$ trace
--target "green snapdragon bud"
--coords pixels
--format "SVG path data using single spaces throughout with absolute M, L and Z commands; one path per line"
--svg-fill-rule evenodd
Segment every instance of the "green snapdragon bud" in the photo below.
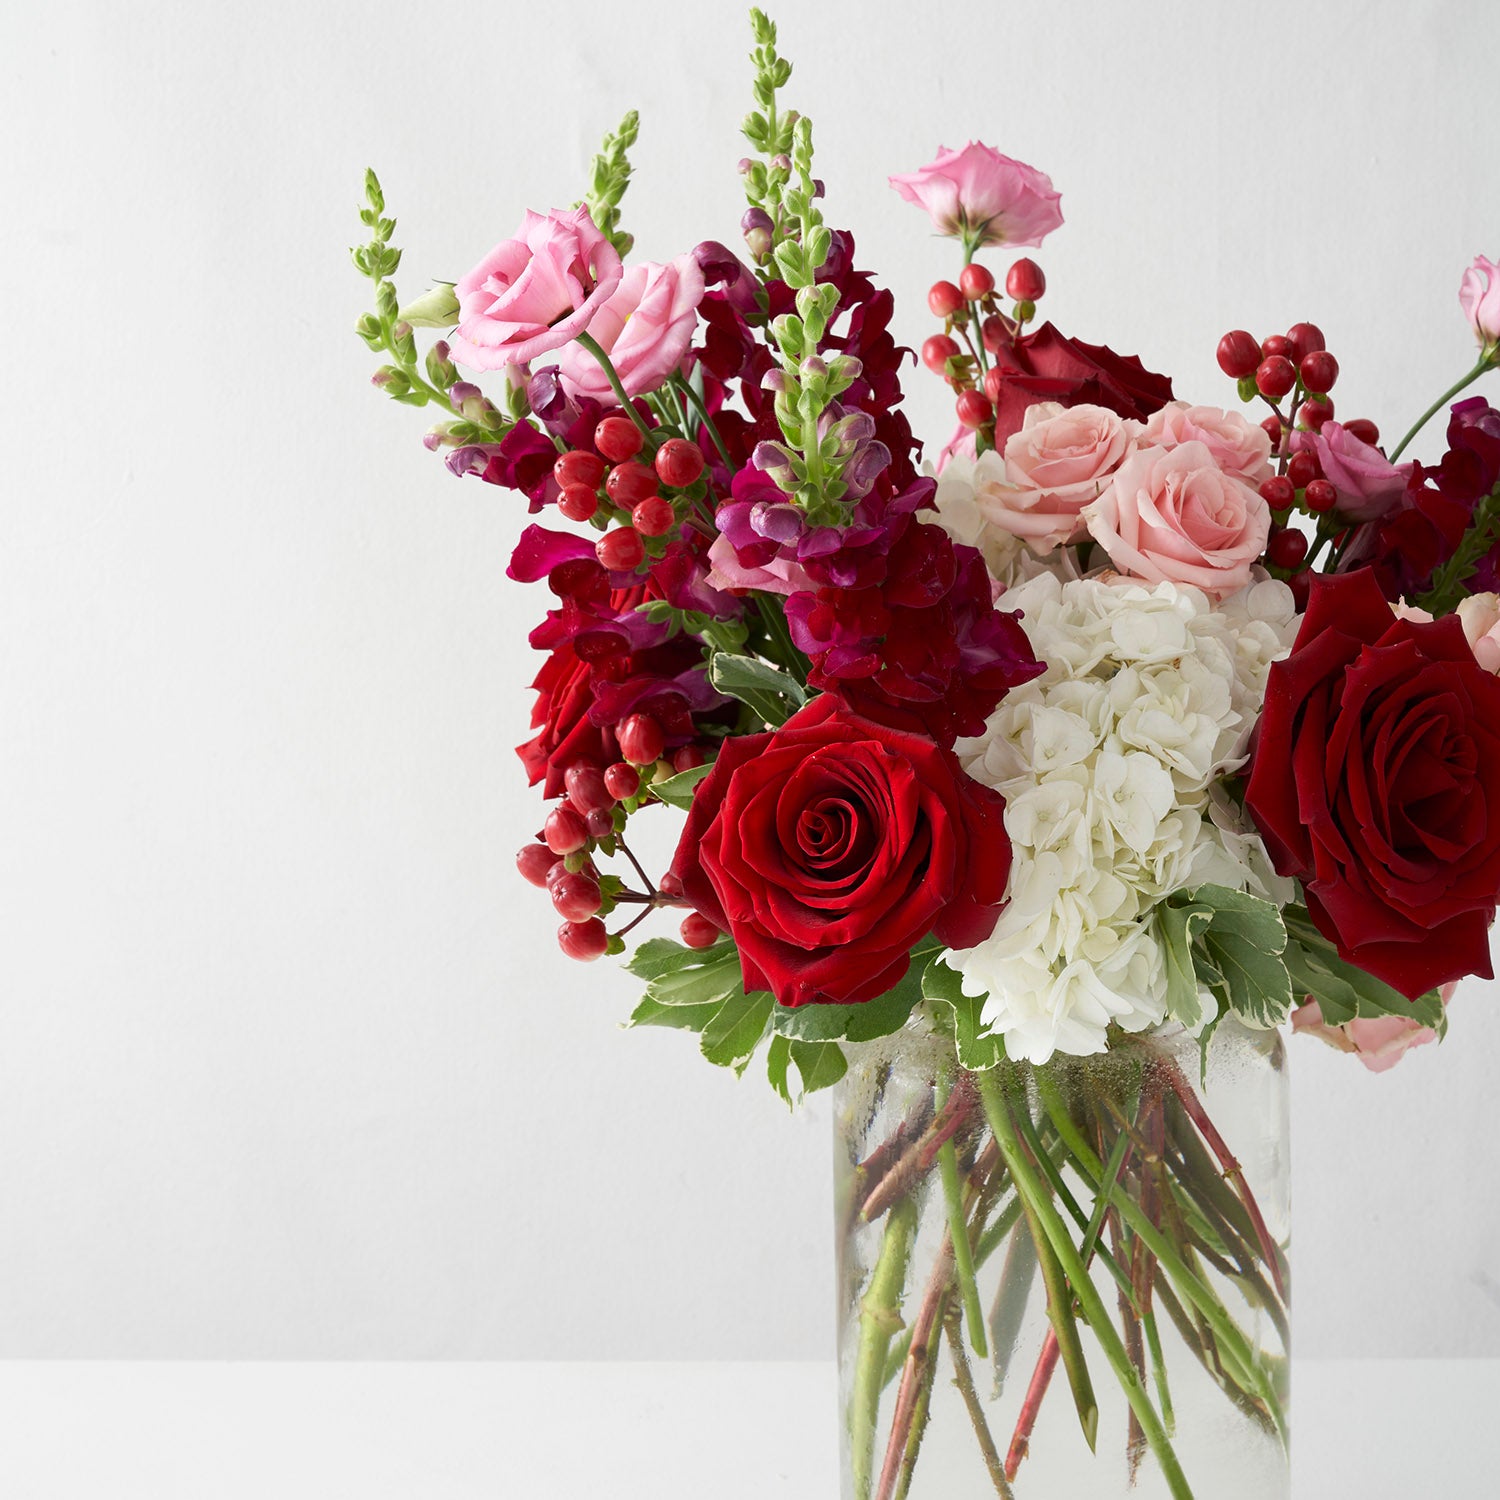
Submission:
M 415 327 L 438 328 L 451 328 L 457 321 L 459 306 L 453 285 L 448 283 L 439 283 L 414 300 L 399 309 L 398 316 L 401 320 Z

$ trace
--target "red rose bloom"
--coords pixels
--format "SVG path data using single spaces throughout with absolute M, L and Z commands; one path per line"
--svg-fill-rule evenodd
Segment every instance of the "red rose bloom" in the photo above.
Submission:
M 1037 401 L 1055 401 L 1066 407 L 1084 404 L 1103 406 L 1126 418 L 1143 419 L 1172 401 L 1171 379 L 1146 370 L 1137 356 L 1120 356 L 1105 346 L 1095 346 L 1065 336 L 1048 322 L 1034 332 L 1002 344 L 994 356 L 994 370 L 999 372 L 994 445 L 1002 450 L 1008 437 L 1021 429 L 1026 409 Z
M 1478 666 L 1456 616 L 1425 623 L 1395 619 L 1371 571 L 1315 579 L 1307 613 L 1290 657 L 1271 668 L 1245 802 L 1279 871 L 1302 881 L 1312 919 L 1345 958 L 1412 998 L 1468 974 L 1492 975 L 1488 936 L 1500 889 L 1500 682 Z
M 697 791 L 671 869 L 695 908 L 734 938 L 740 953 L 746 990 L 769 990 L 785 1005 L 865 1002 L 886 992 L 907 973 L 911 945 L 932 932 L 948 947 L 969 947 L 988 936 L 997 920 L 1011 863 L 1011 846 L 1003 825 L 1003 798 L 966 776 L 953 755 L 923 736 L 878 725 L 851 714 L 834 695 L 817 697 L 775 733 L 729 739 Z

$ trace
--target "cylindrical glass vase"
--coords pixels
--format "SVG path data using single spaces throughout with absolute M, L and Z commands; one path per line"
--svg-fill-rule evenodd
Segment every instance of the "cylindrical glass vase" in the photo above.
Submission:
M 1186 1034 L 1122 1037 L 1106 1055 L 970 1072 L 957 1065 L 952 1041 L 913 1029 L 856 1050 L 834 1101 L 844 1500 L 949 1500 L 990 1495 L 1076 1500 L 1285 1500 L 1290 1491 L 1287 1442 L 1289 1173 L 1287 1076 L 1281 1036 L 1224 1019 L 1205 1048 Z

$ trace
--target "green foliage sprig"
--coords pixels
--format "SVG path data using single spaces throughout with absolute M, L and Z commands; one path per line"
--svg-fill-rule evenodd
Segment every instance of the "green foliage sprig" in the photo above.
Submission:
M 628 255 L 634 244 L 633 236 L 619 229 L 619 205 L 629 185 L 632 172 L 628 152 L 638 139 L 639 123 L 638 111 L 627 112 L 616 130 L 606 135 L 599 152 L 592 160 L 590 189 L 583 202 L 588 208 L 595 224 L 611 243 L 622 258 Z

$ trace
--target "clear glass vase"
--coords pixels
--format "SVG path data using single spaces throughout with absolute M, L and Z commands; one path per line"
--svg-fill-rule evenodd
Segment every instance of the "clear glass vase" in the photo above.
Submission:
M 1284 1500 L 1290 1492 L 1287 1442 L 1289 1169 L 1287 1076 L 1281 1036 L 1224 1020 L 1205 1053 L 1187 1034 L 1119 1038 L 1107 1055 L 971 1073 L 956 1065 L 952 1040 L 914 1029 L 856 1050 L 834 1100 L 844 1500 L 961 1500 L 986 1495 L 1079 1499 Z

